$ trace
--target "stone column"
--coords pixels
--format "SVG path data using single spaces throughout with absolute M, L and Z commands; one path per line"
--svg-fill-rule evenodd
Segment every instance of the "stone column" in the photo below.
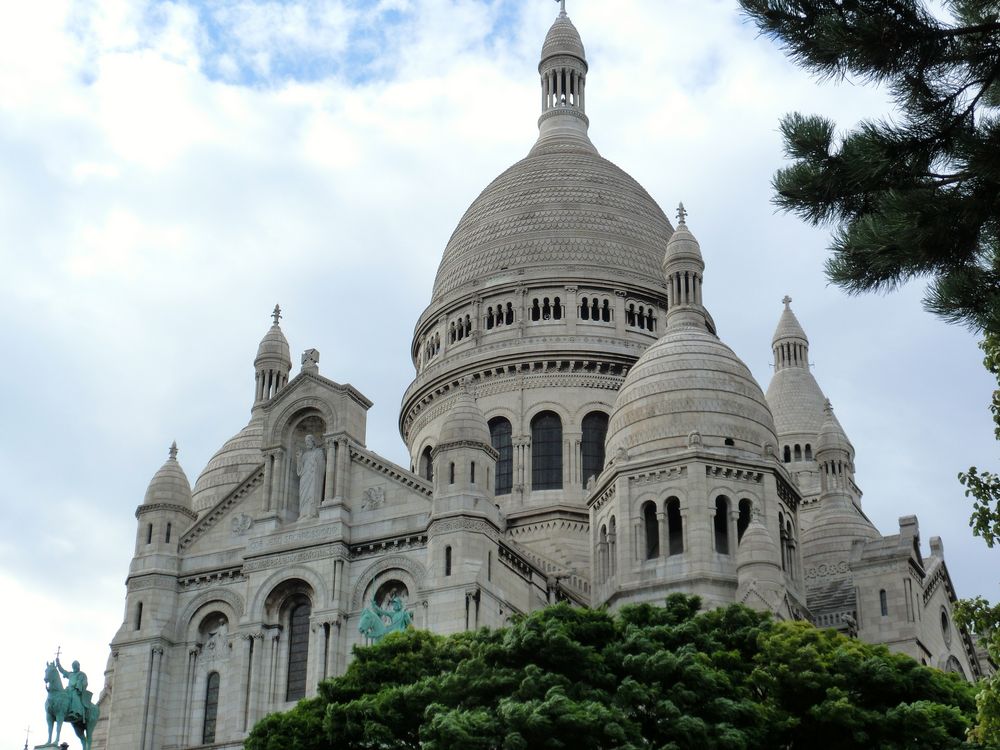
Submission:
M 265 454 L 263 488 L 264 511 L 270 511 L 272 507 L 272 484 L 273 472 L 272 468 L 273 460 L 273 452 L 268 450 Z
M 182 743 L 186 744 L 194 741 L 190 736 L 191 729 L 190 724 L 191 715 L 193 708 L 193 694 L 196 669 L 196 662 L 200 648 L 197 645 L 192 647 L 188 651 L 185 678 L 185 686 L 182 707 L 182 712 L 180 734 L 182 739 Z
M 307 666 L 306 671 L 306 697 L 312 697 L 316 695 L 317 684 L 322 678 L 322 672 L 325 662 L 325 652 L 323 647 L 325 639 L 324 621 L 314 619 L 310 624 Z
M 262 716 L 261 708 L 263 685 L 265 673 L 264 665 L 265 661 L 264 634 L 261 630 L 246 635 L 249 646 L 248 656 L 249 660 L 248 675 L 248 696 L 246 714 L 246 724 L 243 730 L 248 731 Z
M 731 507 L 729 512 L 728 535 L 728 550 L 730 555 L 735 559 L 738 545 L 738 538 L 737 527 L 739 514 L 738 510 Z
M 578 286 L 565 286 L 566 298 L 565 304 L 566 308 L 564 317 L 567 333 L 571 335 L 575 335 L 579 316 L 578 303 Z
M 669 533 L 667 523 L 667 518 L 666 513 L 662 510 L 658 510 L 656 515 L 658 523 L 660 554 L 661 557 L 665 558 L 669 557 Z
M 341 619 L 338 617 L 328 622 L 329 632 L 328 645 L 326 657 L 325 677 L 334 677 L 338 676 L 338 657 L 340 649 L 340 637 Z
M 274 458 L 274 465 L 272 469 L 272 480 L 271 509 L 282 513 L 286 510 L 287 504 L 288 484 L 285 469 L 285 452 L 284 448 L 278 448 L 273 450 Z
M 624 337 L 626 329 L 625 322 L 625 303 L 626 291 L 615 290 L 614 311 L 614 322 L 616 333 L 619 337 Z
M 344 501 L 349 491 L 349 476 L 350 452 L 349 441 L 346 437 L 342 437 L 337 441 L 336 450 L 336 458 L 337 464 L 335 476 L 335 498 Z
M 146 706 L 146 714 L 144 723 L 141 750 L 153 750 L 154 746 L 156 724 L 159 705 L 159 692 L 160 678 L 164 649 L 159 646 L 155 646 L 151 649 L 150 668 Z
M 324 442 L 326 453 L 325 478 L 323 499 L 323 503 L 334 500 L 336 494 L 335 490 L 336 464 L 336 441 L 332 436 L 324 435 Z

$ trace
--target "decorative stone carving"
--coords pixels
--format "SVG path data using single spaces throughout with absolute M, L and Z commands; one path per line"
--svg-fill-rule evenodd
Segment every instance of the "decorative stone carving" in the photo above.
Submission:
M 315 437 L 311 434 L 305 436 L 305 448 L 297 454 L 297 461 L 296 468 L 299 479 L 299 518 L 311 518 L 317 515 L 322 493 L 326 464 L 325 450 L 317 446 Z
M 368 488 L 363 492 L 362 507 L 363 510 L 371 510 L 381 507 L 385 501 L 385 497 L 383 488 L 377 486 Z
M 688 443 L 689 447 L 700 447 L 702 444 L 702 437 L 699 431 L 692 431 L 688 436 Z
M 232 536 L 243 536 L 247 534 L 253 523 L 252 517 L 246 513 L 240 513 L 232 518 L 231 523 Z

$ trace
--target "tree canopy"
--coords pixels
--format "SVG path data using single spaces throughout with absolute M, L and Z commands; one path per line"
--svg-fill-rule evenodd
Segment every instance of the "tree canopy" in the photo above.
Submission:
M 663 606 L 641 605 L 626 607 L 618 614 L 559 605 L 535 612 L 504 629 L 463 633 L 447 637 L 416 630 L 391 635 L 375 646 L 358 649 L 344 676 L 321 683 L 318 697 L 302 701 L 291 711 L 266 717 L 252 731 L 245 750 L 359 750 L 421 748 L 428 750 L 481 750 L 638 748 L 742 748 L 957 748 L 963 745 L 975 708 L 973 687 L 956 676 L 925 667 L 907 657 L 800 622 L 781 622 L 737 605 L 700 614 L 698 598 L 674 595 Z
M 951 17 L 943 18 L 924 0 L 739 0 L 741 6 L 762 32 L 776 40 L 796 63 L 822 77 L 844 77 L 884 85 L 894 100 L 896 111 L 882 118 L 865 121 L 839 137 L 834 122 L 823 116 L 794 113 L 784 116 L 780 126 L 791 165 L 778 171 L 773 181 L 777 205 L 813 223 L 835 225 L 827 273 L 831 280 L 851 293 L 890 290 L 915 277 L 929 278 L 925 307 L 950 321 L 1000 333 L 1000 28 L 1000 5 L 994 0 L 944 0 L 940 4 Z

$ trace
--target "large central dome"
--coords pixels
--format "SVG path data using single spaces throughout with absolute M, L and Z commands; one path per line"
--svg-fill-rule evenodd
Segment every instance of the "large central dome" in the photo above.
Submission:
M 572 142 L 538 146 L 532 153 L 497 177 L 469 207 L 450 239 L 437 272 L 433 294 L 436 299 L 474 281 L 481 283 L 494 276 L 529 271 L 533 274 L 550 270 L 562 278 L 568 268 L 587 278 L 617 272 L 655 287 L 662 287 L 661 260 L 673 228 L 656 202 L 632 177 L 591 148 Z

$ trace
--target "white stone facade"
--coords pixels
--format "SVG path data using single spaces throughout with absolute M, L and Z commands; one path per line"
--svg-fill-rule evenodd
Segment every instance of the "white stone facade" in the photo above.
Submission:
M 981 669 L 969 639 L 951 624 L 954 593 L 938 538 L 923 558 L 916 519 L 903 517 L 898 535 L 883 538 L 864 515 L 853 471 L 853 449 L 808 367 L 808 340 L 787 302 L 772 343 L 777 367 L 766 397 L 742 361 L 719 339 L 701 293 L 706 264 L 681 208 L 676 229 L 641 185 L 598 154 L 587 134 L 585 53 L 578 32 L 562 12 L 546 38 L 539 68 L 543 95 L 538 140 L 528 155 L 487 187 L 463 217 L 445 250 L 429 306 L 417 322 L 411 351 L 416 377 L 403 396 L 399 425 L 413 465 L 398 467 L 365 448 L 368 401 L 358 390 L 320 375 L 318 351 L 308 349 L 295 376 L 278 309 L 257 351 L 251 421 L 214 455 L 191 490 L 173 447 L 136 513 L 137 535 L 122 624 L 112 640 L 95 749 L 237 748 L 257 719 L 315 693 L 317 681 L 344 672 L 354 646 L 365 642 L 358 626 L 367 605 L 399 598 L 415 626 L 446 634 L 505 622 L 554 601 L 597 606 L 661 600 L 671 592 L 697 593 L 708 607 L 739 601 L 784 618 L 806 618 L 972 677 Z

